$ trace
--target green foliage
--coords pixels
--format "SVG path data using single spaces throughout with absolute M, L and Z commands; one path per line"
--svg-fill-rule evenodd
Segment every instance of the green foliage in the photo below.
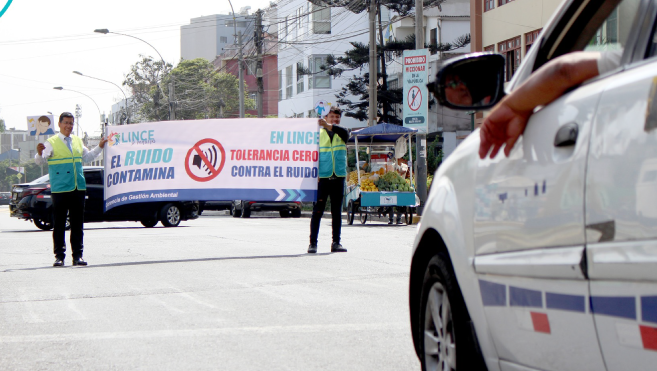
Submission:
M 6 127 L 5 120 L 1 118 L 0 119 L 0 133 L 4 133 L 6 129 Z
M 37 165 L 32 161 L 31 161 L 17 165 L 15 161 L 5 160 L 0 162 L 0 191 L 5 192 L 10 192 L 13 184 L 29 182 L 41 176 L 41 167 Z M 8 167 L 15 167 L 17 166 L 25 167 L 25 175 L 19 178 L 18 173 Z M 47 165 L 44 165 L 44 175 L 48 173 L 48 169 Z
M 237 78 L 230 74 L 217 72 L 212 64 L 203 58 L 191 60 L 183 60 L 174 68 L 170 65 L 163 65 L 161 61 L 154 61 L 149 57 L 143 57 L 141 61 L 132 66 L 131 73 L 127 75 L 123 85 L 129 86 L 135 95 L 135 99 L 140 106 L 141 119 L 145 121 L 158 121 L 167 120 L 169 115 L 168 97 L 173 96 L 176 120 L 183 120 L 237 116 L 239 109 L 239 86 Z M 245 109 L 255 109 L 255 103 L 253 99 L 245 98 Z M 169 87 L 173 85 L 173 91 L 170 95 Z

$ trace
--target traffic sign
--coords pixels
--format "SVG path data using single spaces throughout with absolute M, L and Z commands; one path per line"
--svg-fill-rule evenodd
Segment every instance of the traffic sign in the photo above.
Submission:
M 185 168 L 187 173 L 191 179 L 201 182 L 207 182 L 217 177 L 221 172 L 225 163 L 225 151 L 222 145 L 215 139 L 208 138 L 197 142 L 188 152 L 185 159 Z
M 414 111 L 416 111 L 420 109 L 422 101 L 422 94 L 420 88 L 417 86 L 412 86 L 409 90 L 407 101 L 410 109 Z
M 403 54 L 403 88 L 404 92 L 403 99 L 403 126 L 418 129 L 419 133 L 427 133 L 428 115 L 428 90 L 426 86 L 428 82 L 428 60 L 429 54 L 427 49 L 422 49 L 418 50 L 406 50 Z

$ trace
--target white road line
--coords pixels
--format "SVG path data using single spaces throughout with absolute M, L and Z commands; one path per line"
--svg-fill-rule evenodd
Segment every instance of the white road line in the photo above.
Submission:
M 141 331 L 115 332 L 75 333 L 63 333 L 39 335 L 0 336 L 0 343 L 23 343 L 46 342 L 90 341 L 97 340 L 130 339 L 176 338 L 185 337 L 208 336 L 237 335 L 256 334 L 301 333 L 368 331 L 410 330 L 407 322 L 395 322 L 393 323 L 349 324 L 331 324 L 309 325 L 279 326 L 247 327 L 192 329 Z

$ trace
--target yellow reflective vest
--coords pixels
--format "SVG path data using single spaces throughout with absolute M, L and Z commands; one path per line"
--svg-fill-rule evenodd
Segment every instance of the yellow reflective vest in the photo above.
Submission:
M 321 127 L 320 131 L 319 150 L 319 178 L 329 178 L 334 174 L 339 177 L 346 177 L 347 173 L 346 169 L 347 157 L 346 145 L 339 135 L 335 134 L 334 133 L 332 142 L 327 130 Z
M 82 168 L 83 142 L 78 136 L 70 135 L 71 141 L 72 153 L 69 149 L 65 142 L 57 134 L 47 140 L 52 146 L 53 150 L 52 155 L 48 160 L 49 174 L 51 189 L 51 193 L 59 193 L 72 191 L 76 189 L 81 190 L 86 190 L 86 184 Z

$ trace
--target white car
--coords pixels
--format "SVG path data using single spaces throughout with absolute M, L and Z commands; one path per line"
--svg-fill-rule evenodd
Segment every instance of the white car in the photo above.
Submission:
M 523 135 L 507 158 L 502 151 L 493 159 L 479 159 L 479 131 L 467 138 L 437 170 L 415 241 L 410 276 L 409 302 L 414 345 L 424 370 L 585 370 L 598 371 L 657 370 L 657 0 L 567 0 L 561 4 L 505 90 L 513 91 L 539 67 L 557 56 L 579 50 L 622 50 L 620 66 L 573 89 L 533 114 Z M 452 108 L 488 108 L 500 99 L 504 61 L 497 55 L 480 53 L 446 64 L 439 75 L 447 70 L 476 73 L 484 68 L 497 70 L 486 86 L 471 86 L 485 91 L 470 104 Z M 438 80 L 438 93 L 445 101 L 445 87 Z

